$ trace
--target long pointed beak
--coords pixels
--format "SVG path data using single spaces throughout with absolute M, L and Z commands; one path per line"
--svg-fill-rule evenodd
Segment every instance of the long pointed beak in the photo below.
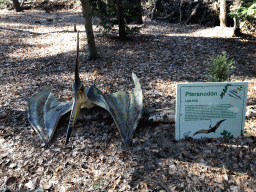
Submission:
M 83 97 L 82 91 L 80 89 L 78 92 L 74 92 L 76 93 L 75 96 L 75 100 L 73 104 L 72 110 L 69 122 L 67 133 L 65 144 L 67 145 L 68 144 L 70 135 L 71 135 L 72 129 L 74 126 L 80 111 L 81 106 Z

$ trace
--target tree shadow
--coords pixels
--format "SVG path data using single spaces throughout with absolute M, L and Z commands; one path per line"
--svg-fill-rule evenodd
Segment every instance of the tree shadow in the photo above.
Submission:
M 148 183 L 147 189 L 159 191 L 174 185 L 178 191 L 190 189 L 184 183 L 190 183 L 197 190 L 203 190 L 208 189 L 215 190 L 220 189 L 214 185 L 208 186 L 204 186 L 207 180 L 213 181 L 213 178 L 207 173 L 211 172 L 233 178 L 232 175 L 242 174 L 246 173 L 249 179 L 255 177 L 254 166 L 254 162 L 252 161 L 255 157 L 254 153 L 255 149 L 256 137 L 226 138 L 209 139 L 205 138 L 197 140 L 190 138 L 178 141 L 175 140 L 175 131 L 174 124 L 159 124 L 140 122 L 133 137 L 132 143 L 128 146 L 124 145 L 118 132 L 117 127 L 113 124 L 113 120 L 108 112 L 100 108 L 94 108 L 89 110 L 85 109 L 81 111 L 85 117 L 78 120 L 72 133 L 69 144 L 66 147 L 64 144 L 70 113 L 65 114 L 60 120 L 50 145 L 46 147 L 35 132 L 31 127 L 26 119 L 26 111 L 7 110 L 8 115 L 7 121 L 17 122 L 15 125 L 11 123 L 7 126 L 2 125 L 6 132 L 4 132 L 7 136 L 3 138 L 9 140 L 14 139 L 17 144 L 40 149 L 42 146 L 52 150 L 57 147 L 60 147 L 62 151 L 72 153 L 77 147 L 81 154 L 86 158 L 100 155 L 94 150 L 89 150 L 80 146 L 81 141 L 88 142 L 97 149 L 97 146 L 107 154 L 99 153 L 105 158 L 104 166 L 109 166 L 108 161 L 111 157 L 108 152 L 109 149 L 121 145 L 121 151 L 114 155 L 118 162 L 122 162 L 126 166 L 131 165 L 132 167 L 128 181 L 130 186 L 133 190 L 141 190 L 145 189 L 144 183 Z M 91 165 L 86 160 L 83 164 L 84 168 Z M 230 182 L 224 185 L 225 191 L 229 188 Z M 19 141 L 15 140 L 14 135 L 19 135 Z M 195 186 L 192 182 L 193 178 L 198 182 Z M 53 155 L 58 157 L 61 153 L 61 151 Z M 231 181 L 235 186 L 235 181 Z M 10 112 L 13 116 L 9 116 Z
M 255 173 L 251 168 L 253 165 L 250 159 L 245 158 L 246 154 L 252 158 L 255 147 L 256 137 L 251 137 L 248 141 L 246 138 L 234 139 L 227 138 L 227 139 L 220 138 L 216 139 L 211 139 L 205 138 L 201 140 L 188 139 L 177 141 L 174 138 L 174 126 L 166 124 L 159 129 L 152 128 L 148 132 L 153 133 L 141 142 L 136 143 L 130 148 L 123 149 L 129 151 L 130 151 L 138 164 L 133 173 L 130 183 L 132 186 L 136 186 L 141 182 L 145 182 L 150 183 L 149 180 L 155 179 L 155 183 L 150 187 L 154 187 L 158 184 L 157 180 L 159 180 L 167 186 L 175 185 L 178 191 L 186 190 L 186 186 L 182 185 L 185 183 L 192 183 L 193 177 L 200 178 L 202 174 L 208 177 L 206 172 L 198 167 L 204 166 L 206 170 L 209 169 L 209 170 L 218 172 L 221 170 L 226 170 L 228 176 L 239 173 L 247 173 L 251 178 L 255 177 Z M 145 137 L 145 127 L 137 129 L 138 138 Z M 196 190 L 201 190 L 205 179 L 197 179 L 201 184 L 194 186 Z M 183 162 L 187 162 L 187 166 L 183 167 Z M 134 136 L 135 140 L 137 135 Z
M 82 14 L 82 12 L 71 12 L 67 11 L 61 12 L 55 12 L 47 13 L 44 11 L 39 11 L 35 12 L 35 11 L 28 10 L 23 12 L 22 12 L 17 15 L 13 15 L 13 13 L 12 12 L 5 14 L 2 18 L 6 24 L 10 23 L 20 23 L 22 27 L 23 26 L 30 25 L 28 26 L 34 27 L 42 25 L 51 27 L 56 26 L 60 27 L 69 26 L 75 24 L 74 21 L 75 20 L 77 25 L 83 24 L 84 26 L 84 20 Z M 77 18 L 77 17 L 81 18 L 79 21 Z M 79 22 L 77 23 L 78 20 Z

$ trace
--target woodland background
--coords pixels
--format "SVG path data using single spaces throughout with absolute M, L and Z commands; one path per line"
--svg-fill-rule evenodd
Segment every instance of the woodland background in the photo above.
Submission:
M 155 3 L 151 1 L 142 1 L 143 15 L 143 24 L 126 24 L 131 29 L 138 26 L 140 32 L 128 34 L 125 40 L 119 38 L 119 26 L 115 23 L 112 29 L 106 32 L 103 26 L 99 25 L 99 17 L 92 17 L 95 43 L 99 58 L 94 60 L 88 60 L 88 45 L 81 5 L 79 1 L 24 1 L 23 6 L 29 8 L 17 13 L 11 4 L 1 0 L 0 23 L 0 135 L 0 191 L 163 191 L 245 191 L 250 192 L 256 190 L 256 147 L 255 100 L 256 91 L 255 74 L 256 52 L 255 32 L 252 23 L 240 28 L 240 33 L 234 36 L 219 30 L 218 13 L 211 12 L 203 18 L 202 14 L 194 16 L 186 23 L 198 2 L 187 3 L 188 9 L 181 21 L 179 14 L 169 17 L 174 12 L 179 11 L 180 1 L 160 1 L 174 7 L 172 11 L 156 9 L 155 18 L 151 21 Z M 107 94 L 122 90 L 130 93 L 134 87 L 131 77 L 132 71 L 138 76 L 143 89 L 145 106 L 158 109 L 166 107 L 175 109 L 176 84 L 183 82 L 203 82 L 207 81 L 208 66 L 212 64 L 209 58 L 226 51 L 229 58 L 233 58 L 235 69 L 231 81 L 249 81 L 247 111 L 244 136 L 236 138 L 224 138 L 195 140 L 190 137 L 180 141 L 174 139 L 175 123 L 162 123 L 140 122 L 135 132 L 131 145 L 124 147 L 118 131 L 109 114 L 99 109 L 93 109 L 87 112 L 84 117 L 77 121 L 68 145 L 64 145 L 69 117 L 69 113 L 61 119 L 50 146 L 46 147 L 28 122 L 26 100 L 44 86 L 50 84 L 54 95 L 62 101 L 69 101 L 73 99 L 74 68 L 76 52 L 76 34 L 73 24 L 80 33 L 80 77 L 85 87 L 95 85 Z

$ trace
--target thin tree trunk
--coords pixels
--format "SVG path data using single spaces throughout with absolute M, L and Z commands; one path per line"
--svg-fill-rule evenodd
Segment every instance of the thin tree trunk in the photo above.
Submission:
M 180 24 L 182 21 L 182 16 L 183 12 L 182 14 L 183 11 L 182 10 L 183 0 L 181 0 L 180 5 L 180 10 L 179 8 L 180 16 Z
M 226 27 L 227 23 L 226 7 L 226 0 L 220 0 L 220 13 L 219 17 L 220 21 L 220 26 L 222 27 Z
M 82 5 L 83 17 L 84 15 L 85 21 L 85 25 L 87 37 L 88 44 L 89 48 L 89 52 L 88 57 L 89 60 L 98 58 L 97 50 L 95 44 L 94 36 L 92 26 L 92 21 L 91 6 L 89 2 L 89 0 L 80 0 Z
M 204 12 L 204 14 L 200 21 L 200 25 L 202 25 L 202 23 L 204 20 L 207 13 L 207 9 L 205 7 Z
M 19 12 L 23 10 L 21 6 L 20 5 L 19 1 L 17 0 L 12 0 L 15 8 L 16 12 Z
M 186 21 L 185 24 L 186 25 L 190 22 L 191 18 L 195 15 L 200 4 L 201 3 L 198 3 L 193 10 L 189 17 Z
M 119 23 L 119 35 L 120 39 L 124 40 L 125 39 L 126 39 L 125 24 L 123 10 L 122 4 L 122 0 L 116 0 L 117 4 L 118 17 Z
M 142 15 L 142 9 L 141 4 L 141 0 L 138 0 L 138 1 L 137 15 L 136 16 L 138 20 L 137 23 L 138 24 L 143 24 Z
M 155 0 L 154 6 L 151 16 L 151 20 L 154 20 L 155 18 L 157 6 L 159 0 Z

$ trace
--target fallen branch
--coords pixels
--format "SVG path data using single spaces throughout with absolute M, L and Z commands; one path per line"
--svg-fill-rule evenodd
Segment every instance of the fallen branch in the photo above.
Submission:
M 152 108 L 146 108 L 145 107 L 144 112 L 141 118 L 141 121 L 146 121 L 158 123 L 171 123 L 175 122 L 175 111 L 169 108 L 158 109 Z M 78 117 L 78 120 L 82 121 L 83 120 L 98 120 L 100 116 L 103 117 L 108 115 L 106 115 L 108 112 L 102 108 L 98 107 L 94 107 L 90 109 L 82 108 Z M 251 105 L 246 107 L 246 118 L 256 117 L 256 105 Z M 99 115 L 99 114 L 103 114 L 104 115 Z M 109 117 L 110 118 L 111 118 L 110 114 Z M 70 116 L 66 117 L 69 118 L 69 117 Z
M 193 10 L 189 17 L 186 21 L 185 24 L 186 25 L 190 22 L 191 18 L 195 15 L 200 4 L 201 3 L 198 3 Z
M 169 108 L 157 109 L 151 108 L 149 108 L 145 109 L 141 119 L 153 122 L 166 123 L 170 123 L 175 121 L 175 111 Z
M 146 108 L 145 110 L 144 108 L 144 113 L 142 114 L 141 121 L 146 121 L 158 123 L 170 123 L 175 122 L 175 111 L 169 108 L 158 109 L 152 108 Z M 90 109 L 82 108 L 78 116 L 77 120 L 83 121 L 88 120 L 98 120 L 99 118 L 106 117 L 111 118 L 111 117 L 105 109 L 98 107 L 94 107 Z M 69 118 L 69 117 L 70 116 L 66 117 Z

